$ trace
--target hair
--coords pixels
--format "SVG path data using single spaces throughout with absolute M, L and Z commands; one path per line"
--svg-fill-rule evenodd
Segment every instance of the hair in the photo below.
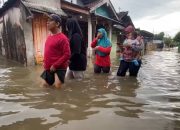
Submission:
M 50 16 L 52 20 L 53 20 L 57 23 L 59 23 L 58 27 L 60 27 L 62 24 L 62 20 L 60 16 L 56 14 L 51 14 Z
M 75 18 L 68 18 L 66 24 L 66 26 L 68 30 L 68 35 L 69 39 L 71 39 L 72 35 L 76 33 L 78 33 L 83 39 L 83 36 L 82 31 L 79 24 Z
M 81 36 L 82 44 L 81 49 L 81 53 L 84 53 L 82 54 L 87 55 L 86 52 L 87 54 L 86 48 L 87 50 L 86 44 L 85 44 L 82 31 L 78 22 L 75 18 L 68 18 L 66 24 L 66 26 L 68 30 L 68 37 L 71 41 L 72 36 L 76 33 L 77 33 Z

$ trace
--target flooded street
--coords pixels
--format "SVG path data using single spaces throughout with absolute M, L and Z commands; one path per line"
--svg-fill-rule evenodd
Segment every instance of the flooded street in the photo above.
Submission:
M 93 74 L 93 69 L 90 65 L 86 74 L 86 78 L 82 81 L 67 81 L 64 87 L 60 90 L 48 88 L 40 88 L 40 80 L 39 76 L 42 70 L 42 68 L 38 66 L 31 68 L 26 68 L 14 62 L 8 61 L 0 57 L 0 130 L 79 130 L 180 130 L 180 54 L 177 53 L 175 49 L 171 51 L 152 52 L 144 56 L 142 67 L 137 78 L 127 77 L 124 78 L 116 77 L 116 74 L 118 63 L 113 63 L 112 72 L 108 75 L 103 74 L 101 75 L 97 75 Z

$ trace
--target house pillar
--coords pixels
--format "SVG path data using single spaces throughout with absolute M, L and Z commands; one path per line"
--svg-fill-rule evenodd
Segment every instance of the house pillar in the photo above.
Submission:
M 111 42 L 112 40 L 112 23 L 109 23 L 109 38 Z
M 92 41 L 92 24 L 91 17 L 88 17 L 88 57 L 90 57 L 92 53 L 91 43 Z

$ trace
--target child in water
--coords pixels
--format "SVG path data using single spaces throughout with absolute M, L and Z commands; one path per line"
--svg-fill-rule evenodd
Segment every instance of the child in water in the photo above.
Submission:
M 124 52 L 127 52 L 127 55 L 131 56 L 132 58 L 133 56 L 133 60 L 130 62 L 133 62 L 137 67 L 139 65 L 138 60 L 137 62 L 138 56 L 138 51 L 136 51 L 136 47 L 141 45 L 140 44 L 140 43 L 137 39 L 137 32 L 133 31 L 133 32 L 127 34 L 127 39 L 124 41 L 123 46 Z M 123 55 L 121 55 L 120 58 L 120 60 L 124 60 L 123 57 Z

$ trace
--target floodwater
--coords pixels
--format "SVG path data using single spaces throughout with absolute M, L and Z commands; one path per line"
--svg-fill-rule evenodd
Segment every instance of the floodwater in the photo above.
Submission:
M 40 80 L 39 76 L 42 70 L 41 66 L 37 66 L 32 68 L 25 68 L 17 63 L 0 58 L 0 130 L 179 130 L 180 128 L 180 54 L 177 53 L 175 49 L 171 51 L 152 52 L 144 56 L 142 67 L 137 78 L 127 77 L 124 78 L 116 77 L 116 73 L 118 65 L 117 62 L 113 62 L 112 73 L 107 75 L 105 74 L 97 75 L 93 74 L 91 63 L 89 63 L 88 70 L 86 73 L 86 78 L 81 81 L 72 80 L 66 82 L 65 86 L 61 89 L 43 88 L 40 87 Z

